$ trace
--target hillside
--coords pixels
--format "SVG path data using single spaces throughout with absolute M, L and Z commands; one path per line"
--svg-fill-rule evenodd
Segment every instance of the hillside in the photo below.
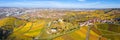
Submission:
M 120 38 L 119 39 L 120 34 L 119 36 L 120 28 L 119 30 L 120 24 L 120 17 L 119 13 L 120 15 L 119 9 L 108 9 L 100 10 L 102 9 L 98 10 L 82 11 L 64 10 L 56 10 L 58 9 L 50 10 L 45 10 L 47 9 L 42 10 L 42 9 L 40 10 L 36 9 L 36 11 L 34 11 L 31 9 L 28 10 L 33 12 L 23 12 L 23 14 L 18 16 L 10 16 L 2 17 L 0 20 L 0 39 L 3 40 L 119 40 Z

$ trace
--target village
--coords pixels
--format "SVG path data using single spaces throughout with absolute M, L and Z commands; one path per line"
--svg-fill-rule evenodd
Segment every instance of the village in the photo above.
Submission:
M 54 26 L 47 27 L 49 28 L 45 31 L 49 34 L 60 34 L 58 33 L 63 32 L 67 30 L 67 31 L 70 30 L 72 29 L 73 30 L 78 28 L 81 27 L 85 26 L 94 25 L 96 23 L 103 23 L 114 24 L 114 22 L 110 20 L 103 20 L 96 18 L 94 19 L 83 22 L 79 23 L 79 26 L 77 27 L 72 27 L 74 28 L 71 27 L 71 29 L 70 28 L 70 27 L 65 26 L 63 26 L 63 27 L 57 24 L 58 23 L 64 24 L 62 23 L 64 23 L 63 19 L 58 19 L 57 21 L 53 21 L 53 25 L 56 24 L 54 25 L 58 25 L 53 27 Z M 51 25 L 50 23 L 49 25 Z

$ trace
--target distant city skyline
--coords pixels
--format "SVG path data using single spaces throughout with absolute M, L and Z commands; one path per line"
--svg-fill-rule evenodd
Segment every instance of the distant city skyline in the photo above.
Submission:
M 120 0 L 0 0 L 0 7 L 23 7 L 34 8 L 38 7 L 36 8 L 120 8 Z

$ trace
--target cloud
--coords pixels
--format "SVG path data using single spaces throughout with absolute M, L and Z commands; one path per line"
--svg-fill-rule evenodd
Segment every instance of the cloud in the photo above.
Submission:
M 87 1 L 85 0 L 77 0 L 80 1 Z

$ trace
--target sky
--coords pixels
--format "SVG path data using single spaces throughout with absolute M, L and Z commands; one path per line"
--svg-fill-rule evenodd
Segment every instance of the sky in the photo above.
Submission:
M 40 8 L 120 8 L 120 0 L 0 0 L 0 7 L 28 7 L 37 8 L 35 7 Z

